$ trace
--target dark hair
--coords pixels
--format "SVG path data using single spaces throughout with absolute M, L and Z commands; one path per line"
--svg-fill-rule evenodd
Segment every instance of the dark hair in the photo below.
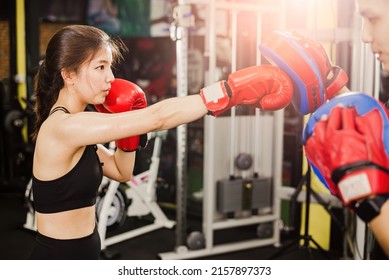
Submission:
M 64 86 L 64 82 L 61 74 L 61 70 L 78 71 L 79 67 L 89 59 L 92 59 L 94 55 L 104 47 L 110 47 L 113 58 L 113 63 L 117 63 L 123 59 L 122 51 L 127 51 L 127 48 L 121 40 L 117 38 L 112 38 L 105 32 L 95 27 L 86 25 L 69 25 L 58 31 L 49 41 L 44 59 L 39 68 L 34 80 L 35 105 L 34 109 L 36 116 L 35 129 L 32 136 L 35 139 L 42 124 L 49 114 L 51 108 L 58 98 L 59 92 Z

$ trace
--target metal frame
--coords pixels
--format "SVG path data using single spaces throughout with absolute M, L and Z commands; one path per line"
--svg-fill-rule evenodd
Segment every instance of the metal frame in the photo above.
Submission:
M 175 251 L 158 254 L 163 259 L 189 259 L 264 246 L 271 245 L 279 246 L 280 199 L 277 194 L 277 189 L 281 187 L 282 181 L 283 114 L 283 109 L 270 115 L 259 116 L 259 110 L 257 110 L 256 117 L 259 121 L 254 122 L 254 133 L 270 136 L 269 144 L 273 148 L 270 152 L 271 158 L 264 157 L 264 150 L 260 151 L 259 146 L 264 147 L 265 143 L 254 145 L 254 156 L 260 158 L 255 167 L 265 166 L 264 161 L 270 162 L 269 172 L 273 180 L 273 197 L 272 210 L 270 214 L 250 216 L 245 218 L 218 220 L 216 208 L 216 182 L 215 171 L 216 166 L 215 155 L 217 124 L 218 120 L 209 116 L 205 117 L 204 146 L 203 215 L 203 232 L 205 239 L 205 249 L 190 250 L 185 246 L 177 246 Z M 232 59 L 231 72 L 236 70 L 237 51 L 236 47 L 237 33 L 237 11 L 248 11 L 257 13 L 257 46 L 260 42 L 262 27 L 262 14 L 270 12 L 277 13 L 284 10 L 276 4 L 271 6 L 218 1 L 211 1 L 179 1 L 179 5 L 198 4 L 206 4 L 207 12 L 205 43 L 205 52 L 209 57 L 208 75 L 206 77 L 206 83 L 215 82 L 216 62 L 216 11 L 220 9 L 229 11 L 231 15 L 232 29 Z M 218 245 L 214 245 L 214 231 L 218 230 L 263 223 L 272 222 L 274 228 L 272 238 L 254 239 Z M 186 53 L 187 44 L 179 42 L 177 56 L 177 63 L 185 63 L 187 58 L 181 56 Z M 260 64 L 260 55 L 258 49 L 256 64 Z M 188 32 L 182 32 L 181 35 L 188 36 Z M 230 136 L 232 142 L 233 136 L 231 131 Z M 233 142 L 230 148 L 234 149 Z M 231 127 L 236 127 L 234 122 Z M 178 64 L 177 69 L 182 68 Z M 231 112 L 234 116 L 234 108 Z M 183 210 L 178 208 L 177 212 Z M 264 139 L 260 137 L 256 139 Z
M 193 18 L 190 12 L 190 6 L 183 3 L 183 1 L 179 0 L 178 3 L 179 5 L 174 8 L 173 15 L 174 21 L 170 27 L 170 38 L 176 42 L 177 88 L 177 96 L 180 97 L 188 95 L 188 79 L 187 75 L 188 71 L 188 28 L 194 25 Z M 180 210 L 176 212 L 176 216 L 175 241 L 176 247 L 184 246 L 185 242 L 186 233 L 187 193 L 187 124 L 183 124 L 176 127 L 177 141 L 176 176 L 176 208 Z

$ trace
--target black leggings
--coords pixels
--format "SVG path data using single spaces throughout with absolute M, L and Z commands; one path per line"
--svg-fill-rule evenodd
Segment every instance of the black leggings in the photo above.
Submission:
M 38 232 L 36 238 L 36 242 L 33 249 L 30 259 L 35 260 L 95 260 L 100 258 L 101 246 L 101 241 L 97 229 L 96 227 L 92 234 L 85 237 L 74 239 L 61 240 L 48 237 L 43 235 Z

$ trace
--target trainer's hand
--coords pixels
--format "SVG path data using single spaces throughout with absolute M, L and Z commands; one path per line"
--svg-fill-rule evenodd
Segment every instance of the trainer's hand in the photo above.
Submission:
M 312 114 L 304 130 L 303 141 L 307 158 L 314 172 L 330 190 L 332 194 L 338 196 L 345 206 L 355 209 L 356 205 L 368 198 L 389 194 L 389 124 L 388 113 L 383 104 L 368 95 L 360 93 L 355 93 L 338 96 L 332 99 Z M 366 221 L 365 213 L 356 212 Z
M 292 103 L 294 107 L 299 113 L 304 115 L 313 112 L 328 100 L 338 93 L 348 83 L 348 76 L 340 67 L 331 65 L 330 61 L 323 47 L 319 42 L 306 38 L 294 33 L 275 31 L 266 36 L 259 48 L 262 54 L 273 64 L 279 67 L 288 74 L 293 83 L 294 91 Z
M 141 109 L 147 107 L 147 100 L 145 94 L 141 88 L 135 84 L 129 81 L 122 79 L 116 78 L 111 84 L 111 88 L 109 92 L 104 103 L 100 105 L 95 105 L 96 110 L 100 112 L 107 113 L 117 113 L 134 110 Z M 124 151 L 129 152 L 135 151 L 146 147 L 148 140 L 147 134 L 137 136 L 133 136 L 115 141 L 116 147 Z
M 200 94 L 205 105 L 211 115 L 217 116 L 234 106 L 240 104 L 249 105 L 266 110 L 276 110 L 284 108 L 291 102 L 293 91 L 293 87 L 290 78 L 280 69 L 272 65 L 260 65 L 242 69 L 230 74 L 227 81 L 220 81 L 214 84 L 209 85 L 201 90 Z

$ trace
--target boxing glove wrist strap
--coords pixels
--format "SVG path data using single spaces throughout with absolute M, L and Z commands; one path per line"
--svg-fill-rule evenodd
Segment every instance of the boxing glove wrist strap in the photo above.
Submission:
M 232 94 L 230 87 L 226 81 L 220 81 L 210 85 L 205 87 L 206 88 L 201 89 L 200 94 L 205 105 L 208 110 L 208 114 L 213 115 L 215 111 L 220 111 L 227 108 Z

